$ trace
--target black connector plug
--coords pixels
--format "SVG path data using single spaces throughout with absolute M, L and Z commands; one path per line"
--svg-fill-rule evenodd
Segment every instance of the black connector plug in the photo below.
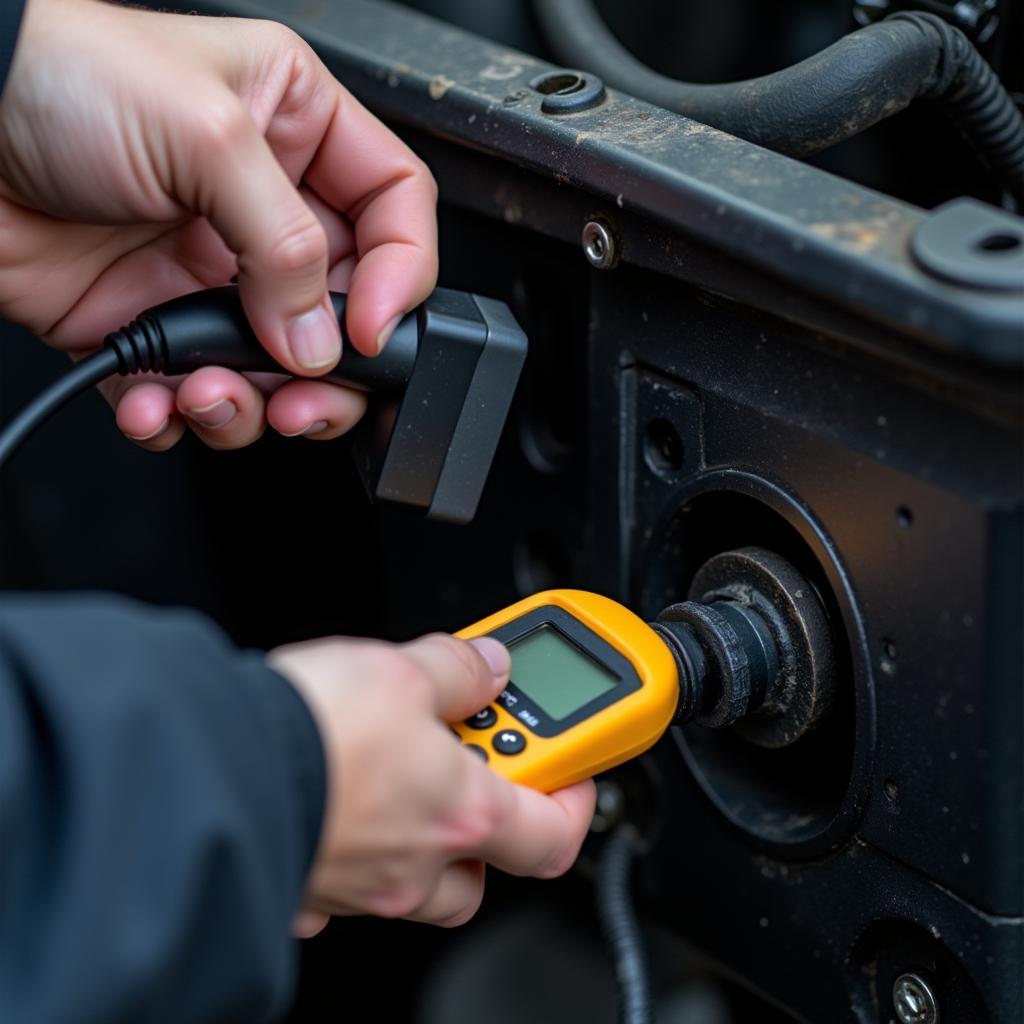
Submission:
M 527 351 L 527 339 L 505 304 L 466 293 L 437 289 L 424 304 L 401 320 L 382 354 L 371 358 L 356 352 L 344 336 L 345 295 L 331 294 L 346 345 L 337 368 L 318 378 L 381 395 L 357 429 L 353 449 L 362 478 L 372 497 L 421 509 L 430 518 L 463 524 L 473 518 L 503 429 Z M 0 466 L 31 432 L 71 398 L 112 374 L 128 375 L 143 372 L 181 375 L 212 364 L 243 372 L 286 372 L 261 346 L 245 317 L 237 287 L 226 287 L 194 293 L 150 309 L 124 328 L 108 335 L 102 351 L 83 361 L 33 401 L 0 432 Z

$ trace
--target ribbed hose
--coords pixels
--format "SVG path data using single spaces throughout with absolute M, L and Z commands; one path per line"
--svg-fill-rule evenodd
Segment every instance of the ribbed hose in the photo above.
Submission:
M 946 110 L 1018 204 L 1024 209 L 1024 118 L 985 61 L 961 31 L 935 15 L 903 11 L 845 36 L 827 48 L 789 68 L 756 79 L 712 85 L 688 83 L 659 74 L 640 62 L 615 38 L 596 11 L 592 0 L 534 0 L 534 8 L 548 44 L 566 65 L 592 71 L 613 87 L 776 151 L 803 158 L 861 132 L 923 97 L 936 101 Z
M 930 89 L 921 93 L 922 97 L 936 100 L 941 104 L 963 135 L 1013 196 L 1019 210 L 1024 210 L 1024 118 L 990 66 L 960 30 L 935 15 L 900 13 L 887 18 L 891 21 L 912 19 L 927 23 L 940 39 L 940 69 Z
M 631 826 L 621 826 L 606 842 L 599 861 L 597 879 L 597 909 L 600 922 L 614 962 L 619 999 L 618 1010 L 619 1024 L 654 1024 L 654 1014 L 646 954 L 631 895 L 631 876 L 636 848 L 636 835 Z

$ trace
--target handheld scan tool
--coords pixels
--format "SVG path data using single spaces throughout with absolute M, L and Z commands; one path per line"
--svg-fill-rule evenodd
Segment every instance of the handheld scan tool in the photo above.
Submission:
M 616 601 L 591 593 L 572 590 L 552 590 L 531 596 L 455 634 L 462 638 L 490 635 L 507 645 L 512 660 L 509 684 L 494 703 L 454 728 L 463 742 L 507 779 L 547 793 L 621 764 L 648 749 L 664 732 L 676 712 L 679 690 L 676 663 L 667 645 L 650 626 Z

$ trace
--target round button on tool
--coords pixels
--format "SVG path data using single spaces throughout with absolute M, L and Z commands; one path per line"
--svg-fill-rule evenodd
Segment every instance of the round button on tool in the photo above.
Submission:
M 523 751 L 526 745 L 526 741 L 522 733 L 516 730 L 508 729 L 496 733 L 492 740 L 492 744 L 495 750 L 504 755 L 514 755 Z
M 474 729 L 485 729 L 491 727 L 497 721 L 497 714 L 493 706 L 488 706 L 465 720 L 465 724 Z
M 486 750 L 482 747 L 476 744 L 466 743 L 464 747 L 481 758 L 485 762 L 489 761 L 489 756 Z

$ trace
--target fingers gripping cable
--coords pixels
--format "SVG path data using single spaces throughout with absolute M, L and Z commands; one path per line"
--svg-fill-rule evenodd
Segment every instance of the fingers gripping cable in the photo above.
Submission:
M 464 523 L 473 518 L 513 397 L 527 349 L 526 337 L 504 303 L 466 293 L 438 289 L 424 304 L 401 321 L 382 354 L 365 358 L 349 345 L 338 367 L 320 379 L 375 393 L 377 415 L 361 426 L 354 448 L 358 468 L 372 497 L 418 508 L 431 518 Z M 110 376 L 141 373 L 183 374 L 211 364 L 239 371 L 284 371 L 259 344 L 248 323 L 236 287 L 196 292 L 151 309 L 124 328 L 107 336 L 101 350 L 78 364 L 12 419 L 0 433 L 0 467 L 38 426 L 79 393 Z M 344 323 L 345 295 L 333 294 L 332 301 L 340 323 Z

